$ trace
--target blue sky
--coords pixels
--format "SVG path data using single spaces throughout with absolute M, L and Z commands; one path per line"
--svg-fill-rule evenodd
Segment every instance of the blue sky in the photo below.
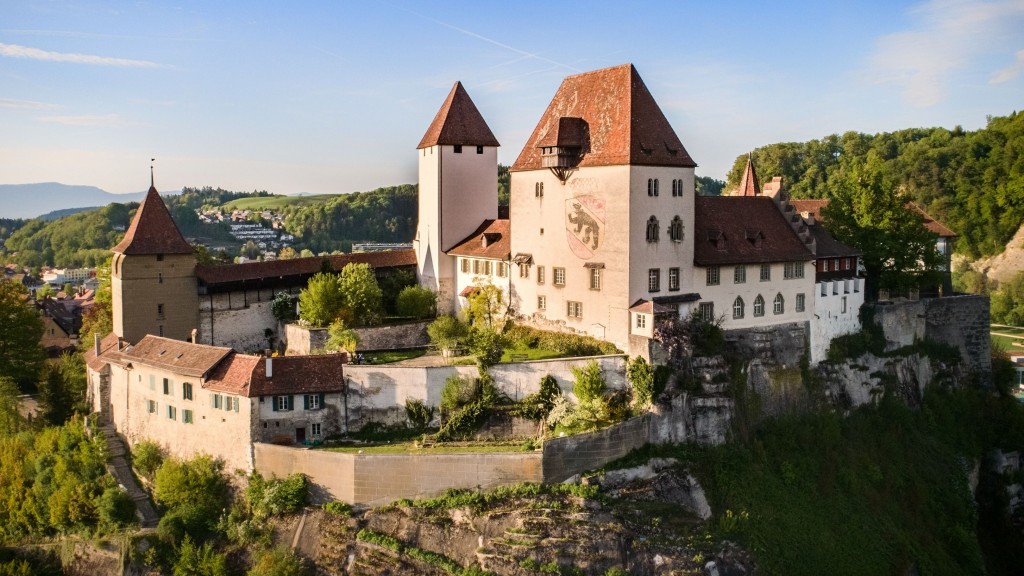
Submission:
M 1024 0 L 821 2 L 448 2 L 88 2 L 0 0 L 0 183 L 57 182 L 94 185 L 119 194 L 147 187 L 149 159 L 155 156 L 158 189 L 211 185 L 233 190 L 265 189 L 277 193 L 340 193 L 416 181 L 416 146 L 455 80 L 461 80 L 501 143 L 499 161 L 512 163 L 564 76 L 632 61 L 699 167 L 698 174 L 722 179 L 735 157 L 765 143 L 806 140 L 849 130 L 871 133 L 917 126 L 982 128 L 988 115 L 1006 115 L 1024 104 Z

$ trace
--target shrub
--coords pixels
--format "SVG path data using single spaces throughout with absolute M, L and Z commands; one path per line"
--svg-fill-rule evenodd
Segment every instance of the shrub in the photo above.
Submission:
M 151 479 L 163 462 L 164 457 L 162 448 L 154 442 L 148 441 L 142 441 L 135 444 L 132 448 L 132 462 L 136 470 L 145 477 Z
M 479 382 L 474 379 L 462 376 L 456 374 L 449 377 L 446 382 L 441 394 L 441 401 L 440 408 L 443 414 L 454 411 L 478 399 L 480 392 Z
M 313 276 L 299 295 L 299 317 L 310 325 L 316 327 L 328 326 L 338 315 L 342 306 L 343 299 L 339 277 L 330 273 L 322 272 Z
M 303 562 L 288 549 L 280 547 L 260 553 L 252 568 L 247 572 L 247 576 L 308 576 L 311 572 Z
M 484 367 L 488 367 L 499 363 L 504 352 L 505 344 L 503 336 L 496 331 L 488 328 L 474 328 L 471 332 L 470 345 L 472 353 L 476 357 L 479 364 Z
M 280 322 L 287 322 L 295 319 L 295 306 L 296 298 L 285 292 L 278 292 L 275 296 L 271 304 L 272 315 Z
M 452 316 L 441 316 L 427 326 L 427 332 L 432 343 L 440 349 L 445 350 L 451 350 L 459 347 L 468 336 L 469 332 L 468 325 Z
M 536 420 L 541 420 L 546 419 L 554 405 L 555 399 L 561 395 L 561 390 L 556 379 L 550 375 L 545 375 L 540 382 L 540 390 L 536 393 L 527 395 L 515 406 L 512 412 L 513 415 Z
M 360 340 L 358 333 L 354 330 L 347 328 L 343 320 L 339 318 L 332 322 L 328 329 L 328 338 L 325 344 L 325 349 L 329 351 L 339 351 L 344 350 L 348 352 L 355 352 L 359 344 Z
M 577 398 L 581 403 L 587 400 L 599 398 L 603 395 L 606 389 L 606 382 L 599 366 L 596 361 L 590 360 L 583 368 L 573 367 L 571 369 L 575 380 L 573 391 Z
M 227 576 L 228 572 L 226 556 L 216 553 L 211 542 L 200 546 L 195 545 L 190 536 L 185 535 L 177 552 L 177 558 L 174 564 L 173 571 L 173 576 Z
M 107 530 L 116 530 L 134 522 L 135 518 L 135 505 L 128 493 L 116 487 L 111 487 L 104 490 L 97 503 L 97 512 L 100 526 Z
M 636 406 L 641 409 L 645 408 L 652 402 L 655 388 L 655 372 L 651 365 L 641 356 L 638 356 L 629 361 L 627 368 L 627 379 L 632 387 Z
M 418 286 L 407 286 L 399 294 L 396 301 L 396 311 L 399 316 L 404 316 L 422 319 L 431 317 L 436 314 L 436 303 L 437 295 L 429 289 Z
M 167 508 L 193 507 L 215 515 L 225 506 L 227 499 L 227 484 L 222 474 L 223 462 L 206 455 L 201 455 L 191 460 L 166 459 L 156 473 L 154 494 L 158 503 Z
M 341 501 L 331 501 L 323 505 L 324 511 L 333 515 L 349 517 L 352 512 L 352 506 L 345 502 Z
M 252 516 L 258 520 L 264 520 L 272 516 L 296 512 L 300 510 L 305 503 L 308 492 L 308 483 L 305 475 L 298 473 L 292 474 L 284 479 L 264 479 L 259 473 L 254 471 L 250 477 L 249 484 L 246 490 L 246 496 Z
M 412 429 L 421 432 L 428 427 L 434 415 L 434 408 L 426 405 L 422 400 L 414 399 L 407 399 L 405 403 L 405 410 Z
M 487 409 L 482 401 L 477 401 L 465 406 L 453 414 L 437 433 L 436 438 L 440 441 L 449 441 L 463 439 L 471 436 L 482 424 L 487 414 Z

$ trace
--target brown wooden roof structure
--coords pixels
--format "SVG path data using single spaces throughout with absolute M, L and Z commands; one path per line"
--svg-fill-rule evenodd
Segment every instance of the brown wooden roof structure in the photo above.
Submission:
M 814 260 L 814 256 L 783 216 L 771 198 L 764 196 L 757 197 L 735 196 L 718 197 L 710 196 L 695 197 L 694 264 L 700 266 L 731 264 L 747 264 Z
M 496 146 L 500 145 L 461 83 L 456 82 L 416 149 L 426 148 L 437 145 L 463 145 Z
M 114 252 L 127 255 L 184 254 L 192 254 L 193 247 L 187 242 L 175 224 L 167 208 L 155 187 L 151 186 L 145 198 L 138 208 L 130 226 L 121 242 L 113 248 Z
M 450 255 L 494 259 L 508 261 L 511 255 L 510 220 L 504 219 L 491 220 L 487 219 L 471 235 L 457 244 L 446 253 Z

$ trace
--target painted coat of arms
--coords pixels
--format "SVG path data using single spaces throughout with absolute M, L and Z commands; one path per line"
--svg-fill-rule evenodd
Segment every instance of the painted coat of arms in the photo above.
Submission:
M 595 196 L 587 195 L 571 198 L 565 201 L 566 211 L 566 230 L 568 243 L 573 253 L 578 257 L 585 260 L 593 257 L 601 242 L 601 234 L 605 220 L 605 201 Z

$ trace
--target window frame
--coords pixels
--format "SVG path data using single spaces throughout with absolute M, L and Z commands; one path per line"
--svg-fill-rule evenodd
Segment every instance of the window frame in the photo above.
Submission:
M 547 311 L 546 304 L 546 295 L 537 295 L 537 309 Z
M 720 285 L 720 267 L 716 265 L 712 266 L 708 266 L 706 269 L 706 286 L 716 286 Z
M 796 295 L 795 306 L 795 312 L 804 312 L 806 309 L 806 297 L 804 293 L 799 293 Z
M 564 287 L 566 284 L 566 269 L 563 267 L 553 267 L 553 286 Z
M 582 319 L 582 302 L 576 301 L 566 301 L 567 306 L 566 311 L 566 316 L 569 318 Z
M 597 267 L 590 268 L 589 279 L 590 290 L 596 291 L 600 291 L 602 289 L 603 279 L 602 269 Z
M 733 303 L 732 310 L 733 308 L 733 319 L 743 319 L 745 314 L 745 304 L 743 300 L 740 296 L 737 296 Z
M 680 267 L 670 267 L 668 275 L 668 291 L 678 291 L 680 288 Z
M 291 395 L 275 395 L 274 398 L 274 411 L 290 411 L 294 409 Z
M 648 271 L 648 292 L 660 292 L 660 272 L 661 272 L 660 268 L 650 268 Z
M 698 305 L 698 315 L 703 321 L 710 322 L 714 321 L 714 301 L 707 301 L 705 302 L 700 302 Z
M 182 382 L 182 399 L 184 400 L 193 401 L 193 387 L 191 383 L 187 382 Z
M 773 314 L 780 315 L 785 313 L 785 300 L 780 291 L 773 300 Z
M 767 282 L 771 281 L 771 263 L 762 263 L 760 266 L 759 277 L 761 282 Z
M 762 295 L 758 294 L 754 301 L 753 306 L 753 313 L 754 317 L 763 317 L 765 314 L 765 301 Z
M 537 268 L 537 284 L 541 285 L 545 284 L 545 267 L 538 265 Z
M 746 283 L 746 264 L 739 264 L 734 267 L 734 284 L 742 284 Z

